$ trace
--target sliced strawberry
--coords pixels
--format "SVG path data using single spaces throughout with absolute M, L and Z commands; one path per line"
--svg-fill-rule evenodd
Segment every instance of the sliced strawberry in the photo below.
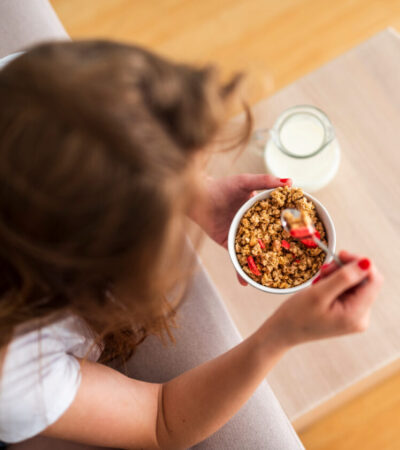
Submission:
M 292 236 L 295 238 L 305 238 L 311 235 L 312 234 L 312 230 L 310 228 L 306 227 L 302 227 L 298 228 L 295 228 L 290 231 L 291 236 Z
M 317 244 L 311 239 L 302 239 L 301 241 L 306 247 L 311 248 L 316 248 L 317 246 Z
M 312 240 L 314 239 L 309 238 L 307 239 L 302 239 L 301 241 L 306 247 L 311 248 L 316 248 L 317 246 L 317 244 Z M 320 233 L 316 230 L 314 234 L 314 236 L 320 239 Z
M 263 249 L 267 248 L 266 247 L 263 241 L 261 240 L 263 239 L 258 239 L 258 242 L 261 248 Z
M 252 256 L 248 256 L 247 259 L 248 266 L 252 273 L 257 276 L 261 276 L 261 274 L 255 263 L 255 262 Z
M 290 248 L 290 243 L 288 241 L 284 240 L 281 241 L 281 246 L 286 249 L 289 250 Z

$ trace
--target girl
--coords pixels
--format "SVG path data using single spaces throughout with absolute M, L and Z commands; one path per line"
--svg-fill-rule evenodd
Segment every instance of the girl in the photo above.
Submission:
M 201 171 L 208 150 L 226 118 L 228 105 L 235 98 L 239 82 L 237 77 L 222 85 L 211 68 L 201 69 L 175 64 L 137 47 L 102 41 L 50 43 L 38 46 L 17 57 L 0 71 L 0 256 L 1 273 L 0 326 L 1 367 L 0 416 L 0 439 L 16 448 L 91 448 L 96 447 L 177 449 L 191 447 L 221 449 L 302 448 L 267 386 L 261 384 L 269 371 L 290 348 L 303 342 L 364 330 L 383 278 L 370 260 L 341 251 L 340 258 L 346 263 L 340 270 L 333 264 L 323 268 L 320 281 L 290 298 L 249 338 L 240 342 L 208 278 L 195 259 L 184 238 L 187 215 L 199 223 L 211 237 L 224 246 L 230 221 L 237 209 L 253 191 L 292 183 L 263 175 L 243 175 L 217 180 L 203 178 Z M 177 346 L 161 347 L 151 338 L 139 345 L 148 335 L 170 334 L 177 309 Z M 249 136 L 249 120 L 241 138 Z M 242 411 L 224 427 L 244 404 Z

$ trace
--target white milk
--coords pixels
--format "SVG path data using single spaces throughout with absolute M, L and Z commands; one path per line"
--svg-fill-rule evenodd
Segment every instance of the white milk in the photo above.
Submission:
M 272 131 L 272 135 L 265 148 L 264 159 L 268 172 L 281 178 L 292 178 L 295 186 L 301 187 L 308 192 L 315 192 L 329 183 L 335 175 L 338 169 L 340 161 L 340 150 L 337 140 L 334 135 L 332 126 L 328 119 L 321 111 L 309 106 L 292 108 L 281 115 Z

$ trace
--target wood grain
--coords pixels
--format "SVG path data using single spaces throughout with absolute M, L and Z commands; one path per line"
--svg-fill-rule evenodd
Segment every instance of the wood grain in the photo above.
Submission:
M 398 450 L 400 446 L 399 434 L 400 424 L 400 373 L 385 382 L 378 385 L 373 389 L 367 392 L 362 396 L 351 401 L 338 410 L 328 415 L 317 423 L 302 432 L 300 436 L 303 443 L 307 449 L 320 450 L 353 450 L 357 449 L 368 450 Z
M 66 28 L 73 38 L 99 37 L 117 39 L 143 45 L 174 59 L 202 64 L 211 62 L 217 63 L 224 75 L 237 71 L 244 71 L 249 74 L 250 83 L 249 93 L 250 101 L 254 102 L 277 90 L 361 42 L 389 25 L 400 28 L 400 2 L 396 0 L 204 0 L 200 1 L 186 0 L 51 0 Z

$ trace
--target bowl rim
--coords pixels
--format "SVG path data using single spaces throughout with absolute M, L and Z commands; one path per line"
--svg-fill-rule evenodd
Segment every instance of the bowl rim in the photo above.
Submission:
M 270 195 L 276 188 L 272 188 L 261 192 L 252 197 L 243 204 L 236 213 L 231 223 L 228 234 L 228 253 L 235 269 L 240 276 L 250 285 L 264 292 L 276 294 L 292 294 L 301 290 L 311 285 L 313 280 L 318 276 L 318 272 L 308 280 L 300 285 L 290 288 L 283 289 L 267 287 L 256 282 L 245 273 L 236 257 L 235 244 L 236 233 L 241 219 L 245 212 L 258 201 L 269 197 Z M 304 196 L 315 204 L 318 213 L 321 217 L 320 211 L 323 211 L 330 226 L 332 236 L 329 236 L 328 247 L 334 253 L 336 246 L 336 233 L 333 221 L 326 208 L 314 197 L 308 193 L 303 191 Z M 320 218 L 324 225 L 328 234 L 328 228 L 326 222 L 320 217 Z M 323 263 L 329 263 L 331 258 L 326 257 Z

